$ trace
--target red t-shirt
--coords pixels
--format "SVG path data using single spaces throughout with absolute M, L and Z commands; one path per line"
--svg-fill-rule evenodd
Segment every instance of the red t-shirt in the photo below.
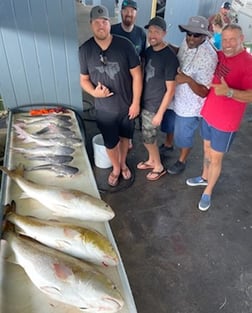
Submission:
M 238 130 L 246 108 L 246 103 L 235 100 L 235 99 L 224 96 L 217 96 L 215 93 L 214 88 L 211 88 L 206 100 L 201 110 L 201 114 L 208 124 L 222 131 L 233 132 Z M 218 51 L 218 59 L 219 61 L 213 79 L 213 83 L 220 83 L 221 76 L 224 78 L 230 88 L 241 90 L 245 90 L 252 89 L 252 56 L 245 50 L 237 55 L 230 57 L 226 57 L 222 51 Z

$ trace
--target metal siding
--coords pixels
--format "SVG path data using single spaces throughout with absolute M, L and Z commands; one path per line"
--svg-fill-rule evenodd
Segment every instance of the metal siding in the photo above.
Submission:
M 0 0 L 0 29 L 1 33 L 0 44 L 0 67 L 1 71 L 0 84 L 0 92 L 4 101 L 5 107 L 12 108 L 27 104 L 44 104 L 66 105 L 78 110 L 82 110 L 82 95 L 79 83 L 79 72 L 78 49 L 77 31 L 75 5 L 75 1 L 63 0 L 21 0 Z

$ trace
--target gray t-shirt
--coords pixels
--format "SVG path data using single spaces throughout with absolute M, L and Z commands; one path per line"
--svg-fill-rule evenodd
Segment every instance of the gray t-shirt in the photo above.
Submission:
M 130 70 L 141 64 L 140 63 L 139 58 L 132 43 L 128 40 L 119 36 L 113 35 L 112 41 L 109 47 L 104 52 L 95 41 L 93 37 L 86 41 L 79 49 L 79 57 L 81 74 L 85 75 L 89 75 L 91 82 L 96 86 L 99 82 L 109 88 L 114 94 L 113 96 L 106 98 L 95 98 L 95 108 L 98 110 L 109 112 L 127 113 L 132 101 L 132 78 Z

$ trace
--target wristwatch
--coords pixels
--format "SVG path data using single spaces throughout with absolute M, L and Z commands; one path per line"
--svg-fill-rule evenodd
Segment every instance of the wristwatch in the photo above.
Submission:
M 226 95 L 228 98 L 232 98 L 234 93 L 234 90 L 232 89 L 228 89 L 228 90 L 226 94 Z

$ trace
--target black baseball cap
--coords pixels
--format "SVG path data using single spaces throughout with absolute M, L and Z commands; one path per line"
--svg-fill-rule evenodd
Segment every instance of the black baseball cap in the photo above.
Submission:
M 122 4 L 121 9 L 124 9 L 126 7 L 131 7 L 135 9 L 136 11 L 137 9 L 137 5 L 136 1 L 130 0 L 123 0 Z
M 91 22 L 92 20 L 99 19 L 99 18 L 108 20 L 110 19 L 108 9 L 106 7 L 101 5 L 99 5 L 92 7 L 92 8 L 90 12 L 90 18 Z
M 166 31 L 166 27 L 167 28 L 165 20 L 161 17 L 159 16 L 155 16 L 155 17 L 151 19 L 147 25 L 146 24 L 144 28 L 147 29 L 151 26 L 156 26 L 160 27 L 163 31 Z
M 229 2 L 225 2 L 221 5 L 221 9 L 222 8 L 229 10 L 231 9 L 231 3 Z

